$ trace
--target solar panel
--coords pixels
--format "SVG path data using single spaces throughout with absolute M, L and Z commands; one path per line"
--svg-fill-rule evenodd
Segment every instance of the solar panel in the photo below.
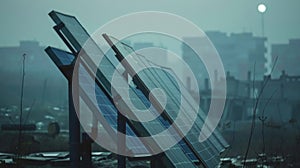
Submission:
M 82 89 L 87 95 L 91 94 L 94 92 L 96 92 L 97 102 L 93 102 L 94 104 L 98 104 L 104 117 L 115 130 L 116 133 L 117 121 L 117 110 L 103 93 L 97 86 L 95 91 L 93 89 L 92 84 L 94 84 L 94 80 L 88 75 L 84 69 L 80 65 L 79 75 L 80 75 L 79 82 Z M 172 164 L 179 166 L 194 166 L 190 160 L 191 159 L 195 160 L 195 156 L 185 147 L 184 149 L 184 142 L 182 142 L 181 145 L 176 145 L 165 153 L 167 157 L 171 160 Z M 59 62 L 59 65 L 68 65 L 72 62 L 74 58 L 70 57 L 70 54 L 57 49 L 49 48 L 47 53 L 52 53 L 50 58 L 54 58 L 54 60 Z M 146 148 L 144 146 L 141 141 L 126 141 L 128 147 L 133 153 L 138 154 L 145 153 Z M 163 126 L 159 127 L 161 123 L 158 121 L 145 124 L 149 131 L 152 135 L 154 131 L 163 130 Z M 126 128 L 128 134 L 132 136 L 136 136 L 131 128 L 127 124 Z M 107 67 L 109 62 L 103 61 L 101 65 L 104 67 Z M 186 155 L 182 151 L 187 152 L 187 157 L 183 157 Z M 86 96 L 85 98 L 85 100 L 90 96 Z M 146 102 L 146 98 L 144 102 L 149 104 L 149 102 Z M 134 93 L 138 92 L 136 90 Z M 190 159 L 186 158 L 189 157 Z M 109 69 L 111 68 L 106 68 Z M 140 99 L 135 99 L 138 100 Z M 108 129 L 110 128 L 105 128 Z
M 219 152 L 215 150 L 214 151 L 214 147 L 218 147 L 219 148 L 215 148 L 219 150 L 224 149 L 216 142 L 216 138 L 213 138 L 213 136 L 210 137 L 210 141 L 205 141 L 199 144 L 199 139 L 198 141 L 200 127 L 198 126 L 203 123 L 203 121 L 198 117 L 195 122 L 195 123 L 189 132 L 186 136 L 189 141 L 192 144 L 196 151 L 198 151 L 200 155 L 207 162 L 215 162 L 209 164 L 218 164 L 219 160 L 218 159 Z M 178 87 L 176 87 L 176 85 L 172 86 L 172 83 L 169 83 L 167 78 L 161 76 L 162 74 L 166 75 L 166 72 L 158 69 L 150 69 L 143 71 L 145 72 L 149 70 L 150 71 L 152 70 L 158 72 L 154 74 L 152 74 L 149 72 L 142 76 L 151 75 L 158 75 L 155 77 L 160 77 L 158 82 L 157 80 L 153 78 L 149 78 L 148 80 L 144 79 L 143 81 L 148 82 L 150 82 L 149 79 L 154 83 L 158 83 L 161 84 L 156 86 L 156 87 L 165 88 L 166 92 L 171 95 L 171 96 L 175 102 L 177 97 L 179 100 L 181 96 L 177 96 L 182 94 L 184 94 L 179 92 Z M 176 102 L 171 105 L 178 108 L 179 104 Z M 170 110 L 171 109 L 167 106 L 166 111 Z M 193 110 L 191 109 L 186 107 L 185 110 Z M 208 161 L 212 159 L 214 159 L 214 161 Z M 163 83 L 159 81 L 164 81 Z
M 184 140 L 181 140 L 179 143 L 180 147 L 184 150 L 185 153 L 192 161 L 197 162 L 198 160 L 197 158 L 190 148 Z M 150 102 L 149 101 L 141 91 L 137 89 L 133 89 L 134 91 L 143 102 L 145 106 L 149 107 L 149 110 L 153 113 L 157 113 L 156 108 L 155 110 L 153 106 L 150 106 Z M 158 116 L 157 119 L 164 127 L 166 129 L 170 127 L 171 123 L 166 120 L 161 116 Z M 180 139 L 180 137 L 177 132 L 173 129 L 169 130 L 173 132 L 172 134 L 177 136 L 177 138 L 175 139 Z
M 174 80 L 175 76 L 172 76 L 172 71 L 167 69 L 149 68 L 151 69 L 144 70 L 143 72 L 139 73 L 143 81 L 150 83 L 152 83 L 149 87 L 150 89 L 154 89 L 156 87 L 164 88 L 168 94 L 172 97 L 175 102 L 173 105 L 179 108 L 181 99 L 182 98 L 178 95 L 183 95 L 183 100 L 181 101 L 185 101 L 184 104 L 188 104 L 190 105 L 184 107 L 186 111 L 196 110 L 193 106 L 198 106 L 194 100 L 182 84 L 178 79 L 178 83 L 179 82 L 177 85 L 177 81 Z M 225 147 L 221 144 L 223 143 L 218 143 L 217 137 L 213 137 L 219 135 L 217 131 L 210 137 L 208 142 L 212 142 L 212 147 L 216 147 L 216 148 L 220 153 L 224 148 Z M 201 110 L 195 122 L 195 126 L 191 129 L 200 130 L 204 123 L 205 118 L 204 114 Z M 138 61 L 149 67 L 151 66 L 151 62 L 148 61 L 142 57 L 136 56 L 138 57 L 133 57 L 138 59 Z M 221 137 L 219 137 L 219 139 L 225 142 L 225 140 Z M 181 84 L 182 86 L 180 90 L 178 85 L 179 84 Z M 197 131 L 196 131 L 198 135 L 199 137 L 199 132 Z M 154 88 L 150 87 L 154 85 Z M 192 133 L 193 131 L 189 132 Z M 159 82 L 162 81 L 164 82 Z
M 62 50 L 50 47 L 46 48 L 45 50 L 53 61 L 58 67 L 61 66 L 63 66 L 70 65 L 73 61 L 75 57 L 72 54 Z
M 165 110 L 171 118 L 174 121 L 177 116 L 174 110 L 178 109 L 180 104 L 178 102 L 180 103 L 181 99 L 179 95 L 183 94 L 183 101 L 186 101 L 186 104 L 190 104 L 188 106 L 184 106 L 185 111 L 193 111 L 198 112 L 192 106 L 199 106 L 195 104 L 197 103 L 191 104 L 188 102 L 196 102 L 191 97 L 189 93 L 187 92 L 184 93 L 180 92 L 179 88 L 174 81 L 173 77 L 169 75 L 171 74 L 164 71 L 160 71 L 154 68 L 148 68 L 148 69 L 141 71 L 138 74 L 141 83 L 136 83 L 139 85 L 146 86 L 148 91 L 157 88 L 163 88 L 170 97 L 172 97 L 173 102 L 170 106 L 166 106 Z M 219 152 L 225 149 L 223 145 L 227 144 L 225 140 L 218 134 L 214 133 L 214 135 L 209 137 L 208 141 L 202 143 L 203 146 L 199 145 L 198 139 L 201 128 L 203 126 L 205 117 L 203 112 L 201 110 L 199 114 L 201 115 L 197 116 L 195 124 L 191 130 L 186 136 L 188 140 L 192 144 L 194 148 L 204 160 L 209 167 L 214 167 L 218 164 L 219 160 Z M 136 55 L 134 51 L 131 52 L 127 50 L 129 47 L 121 42 L 117 41 L 115 43 L 111 42 L 116 39 L 106 36 L 106 39 L 113 48 L 116 54 L 122 54 L 122 57 L 132 54 L 134 56 L 125 59 L 131 64 L 127 67 L 129 72 L 133 68 L 136 72 L 143 67 L 151 67 L 146 59 L 142 60 L 140 55 Z M 121 61 L 123 58 L 117 58 Z M 130 58 L 136 59 L 132 61 Z M 140 62 L 142 67 L 138 67 L 140 64 Z M 149 94 L 146 91 L 145 95 Z M 179 124 L 179 129 L 181 126 Z
M 61 26 L 61 30 L 68 39 L 69 41 L 76 50 L 76 51 L 80 51 L 81 47 L 86 41 L 89 37 L 88 33 L 86 31 L 80 24 L 77 19 L 73 16 L 67 15 L 59 12 L 53 11 L 49 13 L 49 15 L 55 23 L 59 26 Z
M 184 164 L 182 163 L 189 164 L 189 159 L 195 160 L 195 155 L 191 152 L 190 148 L 189 151 L 187 148 L 183 148 L 183 145 L 175 145 L 169 150 L 165 152 L 167 156 L 172 158 L 170 158 L 173 164 L 178 164 L 178 166 Z M 124 89 L 128 92 L 128 88 L 131 95 L 130 100 L 131 101 L 135 104 L 140 106 L 140 108 L 147 109 L 150 103 L 148 99 L 144 97 L 144 95 L 138 90 L 132 87 L 127 88 L 125 87 L 124 87 L 120 89 Z M 147 122 L 142 123 L 142 124 L 146 130 L 151 135 L 155 135 L 160 132 L 164 131 L 167 126 L 168 128 L 168 125 L 163 125 L 163 120 L 161 117 L 157 117 L 159 118 L 158 120 L 154 120 Z M 112 77 L 112 73 L 111 69 L 115 66 L 106 58 L 108 57 L 104 57 L 101 62 L 99 66 L 99 69 L 103 74 L 105 78 L 109 79 Z M 116 77 L 119 78 L 118 83 L 119 81 L 119 86 L 123 86 L 128 85 L 127 81 L 122 78 L 124 77 L 120 74 L 116 73 L 115 76 L 120 75 Z M 153 108 L 150 108 L 149 111 L 145 111 L 145 113 L 152 114 L 156 116 L 158 112 Z M 180 137 L 174 130 L 171 134 L 176 139 L 180 139 Z M 107 90 L 110 90 L 111 85 L 106 85 L 108 86 L 105 86 Z M 186 146 L 185 142 L 181 142 L 181 144 L 185 144 Z M 186 155 L 191 158 L 186 158 L 185 155 Z M 111 96 L 113 96 L 111 92 Z M 170 141 L 172 141 L 171 138 Z
M 109 126 L 105 128 L 109 130 L 111 126 L 112 127 L 115 134 L 117 133 L 117 110 L 110 100 L 109 99 L 100 88 L 97 84 L 96 86 L 94 80 L 86 71 L 81 65 L 79 68 L 79 84 L 83 91 L 88 95 L 90 95 L 85 98 L 89 98 L 94 92 L 96 95 L 97 102 L 93 102 L 94 106 L 98 106 L 100 109 L 100 111 L 106 120 L 109 124 Z M 149 152 L 147 149 L 139 139 L 135 139 L 134 141 L 130 140 L 125 141 L 127 142 L 126 147 L 131 150 L 134 154 L 138 155 L 143 154 L 148 154 Z M 137 136 L 136 134 L 128 124 L 126 126 L 126 134 L 132 136 Z M 95 87 L 92 86 L 95 85 Z
M 177 100 L 177 107 L 180 97 L 177 96 L 181 94 L 182 94 L 184 99 L 190 106 L 185 107 L 187 108 L 193 108 L 195 111 L 196 109 L 192 107 L 198 106 L 194 99 L 193 98 L 189 93 L 187 90 L 179 80 L 178 81 L 181 86 L 182 90 L 179 90 L 177 83 L 173 77 L 177 75 L 172 76 L 171 74 L 175 74 L 169 69 L 164 69 L 164 71 L 160 71 L 162 70 L 158 68 L 153 68 L 151 69 L 143 70 L 143 72 L 139 72 L 139 76 L 144 80 L 142 81 L 147 81 L 147 85 L 151 90 L 159 85 L 160 88 L 165 88 L 165 89 L 171 96 L 176 102 Z M 137 54 L 132 57 L 129 58 L 131 58 L 138 59 L 133 61 L 136 63 L 131 63 L 132 67 L 136 67 L 138 66 L 137 62 L 144 64 L 141 66 L 151 67 L 153 64 L 143 56 Z M 116 45 L 121 44 L 118 48 L 119 49 L 120 48 L 121 53 L 125 53 L 125 52 L 133 54 L 135 54 L 135 52 L 128 46 L 121 43 L 115 43 L 118 44 Z M 223 147 L 227 147 L 228 145 L 224 138 L 220 135 L 218 131 L 213 132 L 219 139 L 223 146 Z M 202 122 L 195 122 L 197 123 L 199 128 L 201 128 L 204 120 L 206 117 L 200 108 L 200 110 L 199 115 L 202 120 Z M 129 51 L 127 50 L 131 50 L 131 52 Z M 124 48 L 123 50 L 121 49 Z M 159 82 L 162 81 L 164 82 Z M 184 93 L 179 93 L 182 92 Z
M 117 110 L 108 98 L 98 86 L 96 85 L 95 89 L 94 91 L 92 85 L 94 84 L 94 80 L 88 74 L 84 68 L 84 67 L 80 66 L 79 69 L 79 74 L 80 78 L 79 84 L 81 87 L 82 91 L 83 91 L 88 95 L 94 92 L 96 93 L 97 101 L 98 102 L 92 102 L 92 100 L 88 100 L 89 96 L 85 96 L 87 98 L 83 100 L 90 102 L 88 104 L 94 103 L 93 104 L 93 106 L 97 106 L 102 110 L 100 111 L 104 117 L 108 122 L 110 125 L 105 129 L 107 130 L 112 128 L 110 127 L 114 128 L 114 130 L 110 130 L 111 133 L 116 134 L 117 126 Z M 70 65 L 74 59 L 75 58 L 72 54 L 56 48 L 48 47 L 46 51 L 54 62 L 61 67 L 62 66 Z M 142 154 L 146 154 L 150 152 L 146 149 L 142 142 L 137 139 L 136 141 L 126 141 L 128 149 L 130 149 L 133 153 L 138 155 Z M 131 136 L 137 136 L 131 128 L 127 124 L 126 126 L 126 133 Z
M 180 87 L 184 89 L 180 90 L 188 102 L 189 104 L 190 102 L 191 107 L 193 107 L 197 106 L 197 104 L 194 99 L 189 92 L 183 85 L 184 84 L 179 81 L 181 80 L 177 80 L 181 83 L 178 83 L 183 87 Z M 225 139 L 222 136 L 218 130 L 215 130 L 211 137 L 209 138 L 213 138 L 213 136 L 215 136 L 217 141 L 220 142 L 223 148 L 227 148 L 229 145 Z M 168 81 L 169 82 L 172 82 L 174 86 L 176 83 L 177 82 L 173 80 L 175 79 L 171 76 L 172 72 L 166 73 L 164 70 L 163 73 L 168 79 L 166 81 L 166 85 Z M 205 115 L 201 108 L 200 107 L 200 112 L 198 112 L 199 116 L 200 117 L 196 119 L 201 119 L 202 122 L 204 121 L 205 121 L 206 116 Z M 222 148 L 218 146 L 216 147 L 219 147 L 219 151 L 222 152 Z M 202 123 L 199 121 L 194 123 L 199 124 Z M 199 125 L 196 127 L 201 128 L 202 125 Z M 179 91 L 178 88 L 177 91 Z M 159 74 L 158 76 L 160 76 Z M 170 90 L 172 90 L 171 88 Z

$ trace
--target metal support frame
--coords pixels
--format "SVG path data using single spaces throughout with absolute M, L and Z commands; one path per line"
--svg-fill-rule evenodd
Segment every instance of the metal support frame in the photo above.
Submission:
M 73 86 L 72 84 L 73 80 L 77 80 L 78 83 L 78 74 L 76 75 L 73 74 L 74 69 L 74 65 L 73 64 L 68 67 L 68 74 L 71 75 L 67 77 L 68 81 L 68 85 L 69 105 L 69 136 L 70 166 L 73 168 L 79 168 L 80 166 L 80 137 L 80 123 L 76 113 L 76 109 L 79 109 L 79 95 L 73 95 Z M 56 32 L 73 54 L 77 55 L 75 50 L 74 50 L 72 46 L 60 31 L 65 25 L 61 23 L 53 27 Z
M 72 84 L 72 80 L 69 79 L 68 81 L 69 109 L 69 140 L 70 160 L 70 166 L 73 168 L 79 168 L 80 166 L 80 123 L 76 113 L 75 106 L 78 106 L 79 104 L 77 97 L 77 95 L 73 95 L 72 88 L 73 90 Z M 73 76 L 71 77 L 74 78 L 78 79 L 77 77 Z M 75 99 L 75 100 L 73 99 L 74 97 Z
M 93 142 L 92 140 L 87 133 L 82 133 L 82 159 L 83 167 L 88 168 L 92 168 L 92 152 L 91 143 Z
M 117 137 L 118 153 L 125 153 L 126 147 L 126 117 L 124 116 L 118 111 L 117 118 L 117 128 L 118 132 L 117 133 Z M 122 155 L 118 155 L 117 157 L 118 161 L 118 168 L 125 168 L 126 166 L 126 157 Z

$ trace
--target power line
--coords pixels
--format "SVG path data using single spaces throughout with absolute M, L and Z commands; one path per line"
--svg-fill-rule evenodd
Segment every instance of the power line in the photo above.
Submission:
M 265 81 L 264 80 L 263 85 L 259 93 L 257 98 L 255 97 L 253 102 L 255 102 L 253 112 L 251 127 L 250 134 L 248 140 L 248 142 L 245 154 L 244 160 L 243 167 L 245 167 L 246 161 L 250 147 L 252 139 L 255 126 L 256 112 L 257 112 L 258 104 L 260 100 L 260 98 L 266 86 L 271 78 L 271 75 L 269 75 Z M 253 97 L 254 95 L 254 91 L 255 75 L 255 67 L 256 61 L 254 64 L 254 69 L 253 86 Z M 272 67 L 270 74 L 272 73 L 274 69 L 278 59 L 278 57 L 276 57 L 275 61 Z

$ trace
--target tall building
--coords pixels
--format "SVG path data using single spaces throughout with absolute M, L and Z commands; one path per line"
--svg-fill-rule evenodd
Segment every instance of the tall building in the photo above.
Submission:
M 255 36 L 251 33 L 232 33 L 229 35 L 223 32 L 215 31 L 208 31 L 206 33 L 218 52 L 222 61 L 225 71 L 229 71 L 231 75 L 240 80 L 246 80 L 248 72 L 250 71 L 254 72 L 254 68 L 255 70 L 255 79 L 262 79 L 264 74 L 266 73 L 266 66 L 265 68 L 266 61 L 265 54 L 267 50 L 265 44 L 266 38 L 258 37 Z M 195 70 L 196 74 L 200 74 L 198 77 L 199 84 L 203 83 L 203 79 L 207 77 L 207 73 L 203 64 L 200 60 L 195 60 L 195 54 L 187 45 L 182 45 L 182 55 L 184 60 Z M 195 37 L 185 37 L 184 40 L 197 45 L 205 49 L 203 45 L 207 45 L 202 38 Z M 254 67 L 255 63 L 255 69 Z
M 274 70 L 272 74 L 272 76 L 278 77 L 281 73 L 283 71 L 290 75 L 300 75 L 300 68 L 299 64 L 300 60 L 300 39 L 291 39 L 288 44 L 273 44 L 271 47 L 271 52 L 273 65 L 275 62 L 277 56 L 278 58 L 278 59 L 275 65 Z

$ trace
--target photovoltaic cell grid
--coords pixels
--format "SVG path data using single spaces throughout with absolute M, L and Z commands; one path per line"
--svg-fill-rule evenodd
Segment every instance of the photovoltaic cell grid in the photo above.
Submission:
M 171 97 L 177 100 L 177 105 L 178 107 L 180 101 L 178 95 L 183 95 L 184 100 L 182 100 L 186 102 L 191 106 L 187 106 L 184 108 L 191 108 L 195 111 L 196 110 L 194 107 L 198 106 L 194 99 L 187 90 L 182 83 L 181 83 L 179 79 L 178 81 L 181 86 L 183 90 L 179 90 L 179 88 L 176 81 L 175 81 L 174 77 L 176 77 L 172 71 L 168 69 L 164 69 L 163 72 L 161 69 L 155 68 L 151 68 L 143 71 L 145 72 L 139 73 L 139 76 L 143 78 L 143 80 L 147 81 L 147 86 L 152 89 L 158 84 L 161 88 L 165 88 L 170 95 L 172 95 Z M 142 66 L 147 66 L 149 67 L 154 65 L 151 61 L 146 59 L 145 56 L 140 55 L 136 53 L 135 52 L 132 48 L 125 44 L 117 41 L 116 44 L 120 47 L 117 49 L 123 53 L 128 53 L 133 54 L 135 55 L 131 58 L 135 58 L 134 63 L 130 64 L 134 66 L 139 66 L 139 64 L 142 64 Z M 216 142 L 212 144 L 217 148 L 219 152 L 223 151 L 225 146 L 225 148 L 229 146 L 227 142 L 225 140 L 217 130 L 216 129 L 210 138 L 212 142 Z M 201 121 L 195 123 L 198 128 L 198 129 L 202 127 L 204 123 L 206 116 L 200 107 L 199 112 L 200 113 L 198 113 L 201 120 Z M 112 38 L 110 39 L 114 40 L 118 39 Z M 186 110 L 190 110 L 192 109 L 188 109 Z M 170 75 L 173 74 L 174 76 Z M 199 118 L 196 119 L 199 120 Z M 148 79 L 151 78 L 150 80 Z M 164 82 L 159 82 L 162 81 Z
M 79 68 L 79 84 L 82 89 L 88 96 L 92 96 L 94 92 L 95 93 L 97 101 L 98 102 L 93 102 L 96 107 L 97 105 L 100 109 L 100 111 L 106 120 L 113 128 L 115 133 L 117 133 L 117 110 L 113 104 L 99 87 L 100 86 L 96 85 L 93 79 L 86 71 L 81 65 Z M 149 153 L 144 151 L 148 151 L 140 140 L 136 139 L 135 141 L 126 141 L 127 147 L 129 149 L 135 154 L 146 154 Z M 137 136 L 132 129 L 127 123 L 126 125 L 126 134 L 132 136 Z M 93 85 L 95 85 L 95 88 L 93 88 Z
M 141 107 L 142 105 L 142 109 L 147 109 L 148 106 L 149 108 L 150 103 L 148 99 L 143 95 L 141 91 L 130 86 L 129 91 L 131 96 L 129 101 L 133 102 L 132 103 Z M 154 135 L 164 130 L 170 126 L 169 122 L 166 126 L 164 119 L 163 120 L 161 116 L 157 118 L 159 119 L 158 120 L 154 120 L 143 124 L 147 130 L 152 135 Z M 104 57 L 101 62 L 99 66 L 99 68 L 107 79 L 111 80 L 115 67 L 110 60 L 109 61 L 107 57 Z M 192 152 L 185 142 L 181 141 L 179 144 L 186 154 L 191 160 L 196 161 L 196 157 Z M 119 80 L 119 82 L 124 82 L 120 85 L 124 86 L 127 85 L 127 81 L 123 80 Z M 154 108 L 151 108 L 150 111 L 154 115 L 158 113 Z M 175 132 L 177 131 L 173 130 L 174 133 L 171 133 L 179 139 L 181 137 Z M 119 74 L 118 73 L 114 75 L 120 75 L 116 78 L 122 78 L 124 77 Z M 110 85 L 107 85 L 105 89 L 110 90 Z M 127 92 L 127 88 L 124 87 L 123 90 L 124 88 Z
M 190 94 L 185 90 L 179 90 L 179 86 L 177 85 L 177 81 L 175 81 L 174 76 L 170 75 L 173 73 L 171 71 L 167 69 L 149 68 L 139 73 L 143 81 L 149 83 L 153 83 L 153 84 L 149 86 L 150 89 L 154 89 L 150 87 L 154 85 L 156 86 L 154 87 L 164 88 L 164 89 L 170 96 L 174 102 L 172 106 L 179 108 L 181 99 L 180 95 L 184 95 L 182 101 L 186 102 L 185 103 L 191 105 L 183 107 L 184 109 L 189 111 L 196 110 L 193 106 L 198 106 L 195 102 L 192 106 L 192 102 L 195 100 L 191 97 L 187 98 Z M 203 125 L 204 123 L 205 115 L 204 117 L 203 112 L 199 112 L 199 116 L 198 116 L 192 129 L 189 133 L 188 136 L 195 132 L 194 137 L 199 137 L 199 131 Z M 218 152 L 221 152 L 224 148 L 221 143 L 219 143 L 214 133 L 213 135 L 209 137 L 209 141 L 202 142 L 204 143 L 202 144 L 207 147 L 210 146 L 217 149 L 219 151 L 214 155 L 218 155 Z M 142 63 L 146 66 L 150 66 L 149 62 L 147 60 L 142 58 L 137 55 L 137 59 L 139 59 L 138 61 Z M 184 85 L 180 88 L 185 89 Z M 198 140 L 195 140 L 195 143 L 198 143 Z M 167 110 L 171 110 L 169 109 L 167 108 Z M 179 79 L 178 82 L 180 82 Z
M 65 26 L 62 31 L 64 32 L 64 34 L 73 45 L 77 50 L 80 48 L 78 44 L 80 43 L 80 41 L 82 42 L 85 40 L 82 40 L 84 38 L 86 38 L 86 36 L 82 35 L 86 33 L 86 31 L 80 33 L 76 32 L 75 35 L 76 36 L 77 34 L 77 37 L 81 38 L 78 42 L 71 33 L 67 30 L 66 23 L 69 24 L 71 23 L 71 26 L 75 26 L 78 31 L 80 31 L 85 30 L 77 27 L 80 26 L 81 26 L 78 22 L 73 16 L 73 18 L 71 17 L 71 20 L 74 19 L 77 21 L 74 21 L 76 22 L 72 21 L 63 22 Z M 184 166 L 185 165 L 194 166 L 188 163 L 190 162 L 187 158 L 183 157 L 184 155 L 182 152 L 181 148 L 177 147 L 175 147 L 165 153 L 170 158 L 174 165 L 180 166 L 180 165 Z M 64 19 L 68 20 L 69 18 L 65 15 L 64 14 L 62 18 L 61 17 L 60 19 L 58 15 L 62 15 L 60 14 L 56 15 L 56 13 L 55 12 L 51 12 L 50 16 L 54 19 L 57 24 L 62 23 L 61 19 L 63 18 Z M 68 38 L 68 36 L 72 36 L 70 37 Z M 175 153 L 173 152 L 176 151 Z M 178 156 L 175 155 L 177 154 Z M 176 156 L 175 158 L 173 157 Z
M 191 130 L 186 136 L 186 137 L 193 146 L 194 148 L 199 154 L 206 162 L 210 162 L 210 164 L 218 164 L 219 160 L 218 158 L 219 152 L 220 151 L 216 151 L 214 147 L 219 144 L 214 141 L 205 141 L 199 144 L 199 140 L 198 140 L 200 128 L 197 127 L 199 123 L 203 122 L 197 118 Z M 176 97 L 181 98 L 175 95 L 179 95 L 183 94 L 178 91 L 177 93 L 176 87 L 172 88 L 172 87 L 171 83 L 164 83 L 170 87 L 170 90 L 166 89 L 168 94 L 172 96 L 174 102 Z M 151 75 L 151 70 L 156 71 L 161 73 L 165 73 L 164 71 L 152 69 L 148 69 L 141 73 L 145 73 L 145 75 L 149 76 Z M 175 107 L 179 105 L 178 102 L 175 102 L 171 105 Z M 167 87 L 162 85 L 157 85 L 156 87 L 165 88 Z M 158 80 L 163 81 L 167 81 L 167 79 L 165 78 L 161 78 Z M 155 83 L 155 82 L 159 82 L 152 78 L 150 78 L 151 81 Z M 173 109 L 168 108 L 168 105 L 166 109 L 167 111 L 171 111 Z M 144 80 L 142 81 L 151 82 L 148 80 Z M 192 110 L 187 108 L 186 108 L 185 110 Z M 170 113 L 168 114 L 172 114 L 174 113 Z M 145 72 L 148 71 L 148 73 Z M 144 75 L 140 75 L 143 76 L 145 76 Z M 172 92 L 169 91 L 172 90 Z
M 70 65 L 73 61 L 75 57 L 74 58 L 73 54 L 67 52 L 62 50 L 50 47 L 49 46 L 46 50 L 47 53 L 53 61 L 58 67 L 61 66 L 63 66 Z
M 219 151 L 221 152 L 222 150 L 223 149 L 228 147 L 229 145 L 226 141 L 222 136 L 218 130 L 215 130 L 213 134 L 212 133 L 212 138 L 215 137 L 216 137 L 216 139 L 222 146 L 223 147 L 217 146 L 216 146 Z M 182 83 L 178 83 L 182 85 L 183 90 L 181 90 L 181 91 L 186 99 L 189 104 L 190 102 L 191 107 L 193 107 L 197 106 L 197 104 L 194 99 L 188 91 L 183 85 L 183 83 Z M 160 74 L 164 75 L 167 80 L 168 81 L 173 83 L 173 84 L 177 83 L 174 80 L 173 76 L 171 76 L 172 72 L 167 73 L 164 71 Z M 196 122 L 196 124 L 205 121 L 206 116 L 200 107 L 199 117 L 198 119 L 202 121 Z M 178 91 L 180 90 L 176 90 L 174 91 Z M 157 75 L 160 76 L 162 75 Z M 200 126 L 199 124 L 198 127 Z M 180 80 L 178 81 L 180 82 Z M 172 90 L 171 88 L 170 90 Z
M 79 73 L 80 79 L 79 83 L 81 87 L 86 94 L 90 96 L 95 92 L 97 100 L 97 102 L 94 102 L 91 100 L 84 99 L 84 101 L 89 101 L 90 103 L 93 102 L 94 106 L 98 106 L 100 109 L 100 111 L 104 117 L 113 128 L 115 134 L 116 133 L 117 127 L 117 110 L 107 97 L 99 87 L 99 86 L 95 85 L 95 91 L 92 86 L 96 83 L 94 81 L 82 66 L 80 66 L 79 69 Z M 47 52 L 51 58 L 57 65 L 61 66 L 70 65 L 74 59 L 75 57 L 70 53 L 68 53 L 62 50 L 50 47 L 52 48 L 47 48 Z M 128 149 L 130 150 L 135 154 L 145 154 L 147 150 L 141 141 L 137 140 L 138 141 L 126 141 Z M 131 136 L 136 136 L 136 135 L 132 129 L 127 124 L 126 127 L 126 133 Z
M 185 140 L 181 140 L 179 143 L 180 147 L 184 150 L 185 154 L 193 161 L 197 161 L 198 160 L 197 158 L 190 148 L 184 141 Z M 157 113 L 156 108 L 155 110 L 153 106 L 150 106 L 150 102 L 141 91 L 137 89 L 133 89 L 134 91 L 147 107 L 149 107 L 149 110 L 153 113 Z M 166 120 L 161 116 L 157 117 L 157 118 L 164 127 L 166 129 L 170 127 L 171 123 Z M 173 135 L 175 136 L 176 134 L 177 138 L 180 138 L 177 132 L 173 129 L 170 130 L 174 132 Z
M 142 79 L 149 82 L 147 84 L 148 88 L 155 88 L 156 84 L 160 84 L 160 88 L 166 88 L 166 89 L 170 94 L 172 98 L 178 99 L 178 95 L 183 95 L 184 100 L 182 100 L 186 102 L 190 105 L 183 108 L 191 109 L 194 111 L 196 111 L 194 107 L 197 107 L 198 105 L 187 89 L 185 87 L 179 80 L 179 84 L 183 90 L 181 90 L 182 93 L 179 92 L 179 88 L 174 78 L 171 74 L 175 74 L 168 69 L 165 69 L 165 71 L 160 72 L 156 69 L 152 69 L 148 70 L 144 70 L 144 72 L 138 74 L 141 77 L 145 77 Z M 142 64 L 141 66 L 147 67 L 152 66 L 150 62 L 142 55 L 140 55 L 133 50 L 133 48 L 126 44 L 113 37 L 109 37 L 111 41 L 119 47 L 117 49 L 124 55 L 130 54 L 134 56 L 125 59 L 131 60 L 131 66 L 135 68 Z M 218 130 L 214 130 L 213 134 L 209 137 L 209 141 L 213 142 L 213 146 L 220 152 L 224 151 L 229 145 L 221 135 Z M 198 128 L 202 128 L 203 125 L 206 118 L 206 116 L 200 107 L 198 114 L 199 116 L 195 123 Z M 153 78 L 150 81 L 149 78 Z M 153 83 L 154 80 L 157 83 Z M 178 100 L 177 105 L 178 107 Z M 174 106 L 171 107 L 174 108 Z
M 150 103 L 149 101 L 139 90 L 132 87 L 129 87 L 129 91 L 128 88 L 124 87 L 125 88 L 120 88 L 118 89 L 123 89 L 131 93 L 130 100 L 133 104 L 138 105 L 143 109 L 147 109 L 147 106 L 148 108 Z M 169 125 L 164 125 L 164 123 L 162 117 L 158 117 L 158 120 L 154 120 L 147 122 L 141 123 L 150 134 L 151 135 L 155 135 L 169 127 Z M 177 157 L 181 155 L 181 157 L 183 157 L 185 152 L 190 159 L 195 161 L 195 156 L 187 146 L 184 141 L 179 144 L 181 145 L 176 145 L 171 148 L 170 150 L 166 151 L 166 153 L 172 153 L 172 151 L 176 150 L 176 160 L 178 159 Z M 109 61 L 107 57 L 104 57 L 101 62 L 99 66 L 99 69 L 109 81 L 112 77 L 114 70 L 112 69 L 116 69 L 114 65 Z M 118 79 L 119 85 L 123 86 L 128 85 L 127 81 L 123 79 L 124 80 L 119 80 Z M 155 115 L 158 113 L 154 108 L 150 108 L 148 113 L 151 114 Z M 176 131 L 173 131 L 172 135 L 177 138 L 181 138 L 180 137 Z M 114 74 L 116 78 L 123 78 L 123 77 L 120 73 L 116 73 Z M 106 86 L 105 86 L 107 90 L 110 90 L 110 85 Z M 184 161 L 179 161 L 181 162 L 177 164 L 183 164 Z M 184 153 L 181 153 L 183 149 Z
M 196 112 L 192 105 L 197 106 L 194 99 L 190 95 L 186 89 L 184 93 L 180 91 L 174 80 L 173 76 L 165 71 L 161 71 L 161 69 L 151 68 L 145 69 L 138 74 L 141 79 L 148 88 L 150 90 L 156 88 L 166 88 L 163 90 L 167 90 L 168 95 L 173 98 L 174 102 L 170 109 L 167 105 L 166 110 L 173 119 L 177 118 L 173 111 L 176 106 L 180 105 L 180 97 L 177 96 L 183 94 L 184 101 L 185 101 L 191 106 L 184 106 L 185 110 L 189 110 L 189 111 L 193 110 Z M 204 123 L 205 119 L 204 113 L 201 110 L 200 113 L 196 120 L 195 124 L 191 130 L 186 137 L 192 143 L 194 147 L 199 153 L 202 158 L 207 162 L 209 162 L 209 165 L 217 165 L 219 161 L 219 152 L 223 151 L 225 146 L 228 146 L 227 142 L 223 139 L 217 131 L 213 135 L 209 137 L 209 141 L 202 142 L 202 146 L 198 145 L 199 144 L 198 139 L 200 130 Z M 135 68 L 141 63 L 143 64 L 142 67 L 151 67 L 148 60 L 141 57 L 141 55 L 135 54 L 135 51 L 127 51 L 132 48 L 118 41 L 115 41 L 115 45 L 122 54 L 126 56 L 129 54 L 134 54 L 133 58 L 137 60 L 131 60 L 131 65 Z M 111 38 L 112 41 L 117 39 Z

